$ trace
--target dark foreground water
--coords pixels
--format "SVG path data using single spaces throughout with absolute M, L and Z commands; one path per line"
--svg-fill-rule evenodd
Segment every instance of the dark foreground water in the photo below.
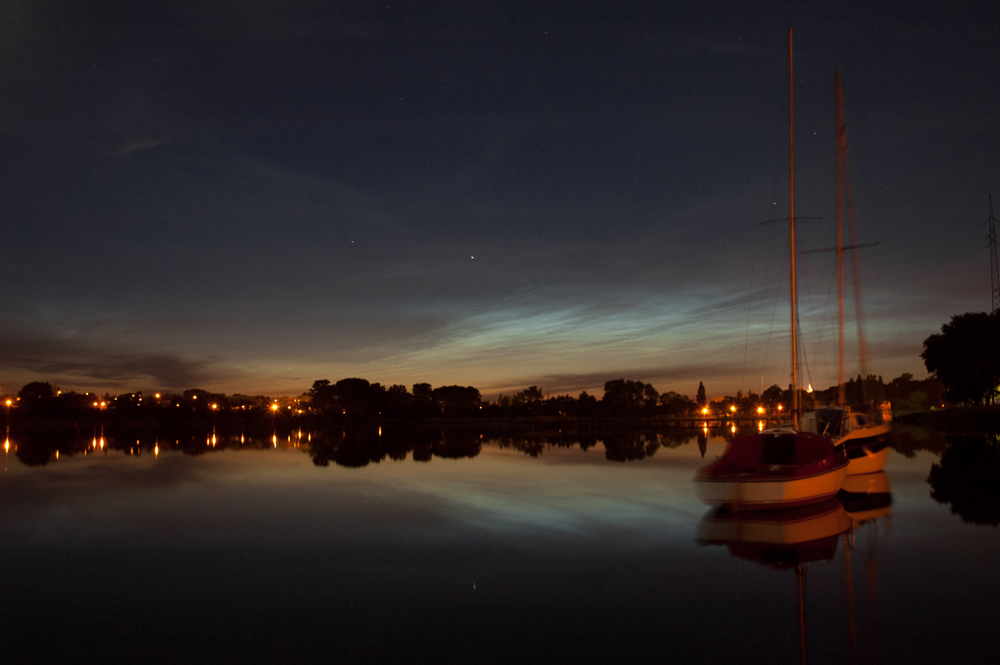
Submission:
M 210 434 L 178 442 L 137 440 L 135 446 L 84 437 L 66 449 L 10 437 L 0 481 L 0 656 L 3 662 L 546 663 L 793 663 L 801 661 L 800 607 L 804 611 L 806 656 L 811 663 L 984 663 L 1000 661 L 1000 532 L 997 527 L 997 446 L 992 439 L 945 440 L 910 430 L 888 461 L 886 492 L 823 508 L 851 526 L 845 531 L 799 515 L 764 526 L 755 545 L 737 542 L 753 527 L 731 516 L 714 516 L 693 496 L 693 471 L 725 448 L 722 439 L 644 436 L 552 446 L 539 439 L 432 441 L 395 447 L 370 457 L 306 435 L 214 445 Z M 716 519 L 733 541 L 703 545 L 705 522 Z M 792 543 L 796 524 L 815 533 L 809 546 Z

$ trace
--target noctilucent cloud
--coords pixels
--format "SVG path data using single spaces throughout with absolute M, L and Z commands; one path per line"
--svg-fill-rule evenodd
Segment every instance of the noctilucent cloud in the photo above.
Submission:
M 536 384 L 551 393 L 597 392 L 607 379 L 630 378 L 691 395 L 703 380 L 711 397 L 790 382 L 786 226 L 768 221 L 788 216 L 787 31 L 794 28 L 796 203 L 800 251 L 835 245 L 834 70 L 841 70 L 859 243 L 861 284 L 872 374 L 923 376 L 922 341 L 956 313 L 991 308 L 987 195 L 1000 192 L 1000 88 L 993 83 L 1000 60 L 1000 12 L 993 3 L 908 3 L 885 10 L 869 3 L 712 3 L 678 10 L 669 3 L 453 3 L 220 2 L 201 5 L 155 2 L 7 2 L 0 11 L 0 184 L 0 306 L 0 389 L 13 392 L 30 380 L 50 381 L 66 389 L 108 391 L 201 388 L 226 392 L 299 394 L 317 380 L 358 376 L 386 384 L 475 385 L 486 397 Z M 801 317 L 805 359 L 802 383 L 820 388 L 835 384 L 836 274 L 832 252 L 799 255 Z M 847 373 L 858 374 L 854 303 L 848 299 Z

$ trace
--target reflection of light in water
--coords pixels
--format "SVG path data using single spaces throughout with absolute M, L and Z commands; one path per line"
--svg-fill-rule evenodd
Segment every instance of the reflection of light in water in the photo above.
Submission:
M 378 431 L 378 436 L 381 437 L 382 435 L 382 430 L 381 426 L 379 426 Z
M 58 461 L 59 456 L 59 452 L 57 449 L 55 452 L 55 457 Z
M 764 421 L 758 421 L 758 432 L 763 431 L 765 425 Z
M 276 434 L 273 434 L 272 439 L 273 447 L 276 448 L 277 446 L 277 439 Z
M 737 428 L 735 424 L 732 424 L 730 430 L 731 428 L 731 433 L 735 435 L 737 430 Z
M 4 447 L 5 453 L 9 453 L 10 447 L 10 443 L 8 438 L 6 441 L 5 439 Z
M 243 433 L 241 433 L 240 440 L 241 445 L 244 444 L 245 440 L 245 437 Z
M 154 445 L 154 458 L 158 458 L 159 449 L 158 447 L 158 443 Z
M 705 426 L 704 428 L 703 426 L 703 431 L 706 436 L 708 435 L 709 431 L 707 426 Z

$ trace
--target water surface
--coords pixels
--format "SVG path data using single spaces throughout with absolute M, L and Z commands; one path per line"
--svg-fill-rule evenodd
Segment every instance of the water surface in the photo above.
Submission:
M 724 451 L 722 437 L 648 433 L 550 439 L 372 431 L 360 436 L 347 432 L 213 439 L 210 432 L 170 440 L 142 434 L 135 441 L 79 434 L 47 447 L 43 439 L 9 437 L 0 489 L 0 642 L 6 662 L 426 662 L 442 663 L 565 662 L 798 662 L 802 657 L 796 570 L 717 544 L 699 543 L 699 525 L 711 511 L 695 498 L 691 482 L 694 470 Z M 886 465 L 892 505 L 832 539 L 834 551 L 803 565 L 806 651 L 809 663 L 885 663 L 996 662 L 998 653 L 990 627 L 1000 621 L 999 532 L 987 506 L 968 519 L 967 499 L 938 502 L 927 479 L 952 444 L 916 445 L 910 432 Z

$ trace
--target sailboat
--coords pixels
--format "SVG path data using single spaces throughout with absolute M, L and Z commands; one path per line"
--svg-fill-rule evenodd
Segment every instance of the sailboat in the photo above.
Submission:
M 883 469 L 888 458 L 889 448 L 888 438 L 892 420 L 891 405 L 887 402 L 880 403 L 877 411 L 862 412 L 847 406 L 844 376 L 844 295 L 843 256 L 846 249 L 855 252 L 859 247 L 854 236 L 853 200 L 847 166 L 846 125 L 843 118 L 840 74 L 835 72 L 836 125 L 836 148 L 837 174 L 836 178 L 837 214 L 838 320 L 838 406 L 818 409 L 804 414 L 802 430 L 831 437 L 835 445 L 843 449 L 849 461 L 847 475 L 854 475 L 875 473 Z M 867 346 L 863 335 L 857 262 L 856 257 L 852 260 L 855 289 L 854 297 L 857 308 L 859 353 L 863 375 L 867 375 Z M 844 247 L 843 215 L 845 194 L 851 233 L 851 247 Z
M 732 439 L 723 455 L 714 462 L 698 470 L 694 479 L 696 492 L 704 503 L 746 510 L 785 508 L 821 502 L 836 496 L 846 475 L 848 463 L 844 446 L 835 446 L 831 437 L 816 432 L 798 431 L 801 408 L 801 397 L 798 387 L 797 312 L 795 228 L 792 33 L 789 29 L 788 43 L 789 61 L 789 118 L 790 214 L 789 219 L 792 382 L 793 403 L 791 428 L 779 427 Z

